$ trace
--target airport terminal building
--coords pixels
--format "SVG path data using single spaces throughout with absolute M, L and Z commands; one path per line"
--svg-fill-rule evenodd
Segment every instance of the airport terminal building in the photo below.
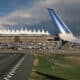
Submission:
M 0 28 L 0 42 L 6 42 L 6 43 L 10 42 L 14 42 L 19 40 L 22 41 L 32 41 L 30 40 L 34 41 L 38 41 L 36 42 L 43 41 L 44 41 L 48 38 L 52 38 L 50 31 L 48 28 L 49 28 L 49 26 L 39 25 L 37 25 L 33 26 L 35 25 L 30 26 L 32 25 L 28 25 L 22 24 L 24 25 L 20 24 L 22 25 L 1 25 Z

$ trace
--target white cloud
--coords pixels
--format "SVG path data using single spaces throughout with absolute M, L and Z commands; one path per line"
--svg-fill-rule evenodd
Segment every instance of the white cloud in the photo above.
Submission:
M 0 24 L 11 24 L 24 23 L 33 23 L 38 22 L 44 20 L 48 19 L 47 18 L 47 12 L 46 8 L 52 6 L 52 5 L 57 3 L 59 1 L 47 0 L 42 0 L 38 1 L 37 2 L 35 1 L 32 7 L 27 9 L 25 8 L 18 10 L 14 11 L 6 16 L 0 18 Z M 26 6 L 25 5 L 25 7 L 26 7 Z
M 75 0 L 38 0 L 37 2 L 36 0 L 30 8 L 26 8 L 26 5 L 25 7 L 18 10 L 16 10 L 5 16 L 1 17 L 0 18 L 0 24 L 16 24 L 23 23 L 27 24 L 31 23 L 29 24 L 33 23 L 37 23 L 41 21 L 45 21 L 50 19 L 49 14 L 48 16 L 48 12 L 46 8 L 49 7 L 53 8 L 54 5 L 54 8 L 57 4 L 57 8 L 59 8 L 58 5 L 68 4 L 72 2 L 73 3 L 74 3 L 80 2 L 79 0 L 78 0 L 75 2 Z

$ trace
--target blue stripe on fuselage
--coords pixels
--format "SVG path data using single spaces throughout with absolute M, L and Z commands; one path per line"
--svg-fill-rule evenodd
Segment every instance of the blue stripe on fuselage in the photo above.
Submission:
M 53 23 L 54 21 L 60 33 L 71 33 L 71 31 L 69 29 L 63 22 L 59 17 L 54 11 L 53 9 L 49 9 L 48 7 L 48 10 L 53 21 Z

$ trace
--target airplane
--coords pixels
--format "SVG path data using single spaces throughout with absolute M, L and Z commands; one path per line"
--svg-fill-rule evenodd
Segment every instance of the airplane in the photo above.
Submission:
M 59 37 L 62 41 L 62 45 L 63 45 L 68 42 L 76 44 L 80 44 L 80 39 L 75 36 L 67 26 L 63 21 L 53 9 L 48 8 L 49 13 L 52 19 L 52 20 L 59 32 L 58 35 Z

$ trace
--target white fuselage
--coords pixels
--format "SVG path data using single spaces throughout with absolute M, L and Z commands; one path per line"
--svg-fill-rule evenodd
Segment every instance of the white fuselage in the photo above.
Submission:
M 59 36 L 62 40 L 72 42 L 76 43 L 80 43 L 80 39 L 79 39 L 76 37 L 71 33 L 66 33 L 64 34 L 60 33 Z

